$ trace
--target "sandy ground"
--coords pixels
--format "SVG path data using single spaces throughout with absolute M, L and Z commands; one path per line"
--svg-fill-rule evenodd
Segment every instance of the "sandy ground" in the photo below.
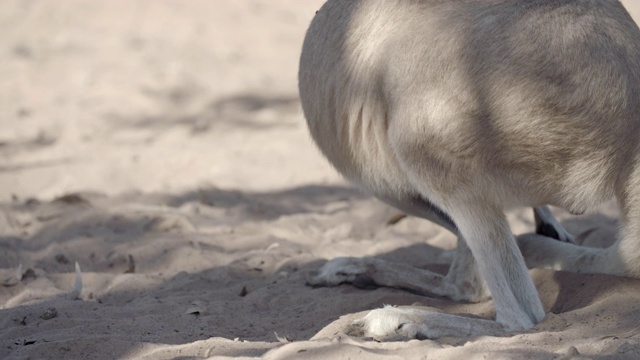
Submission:
M 323 1 L 313 0 L 70 1 L 6 0 L 0 2 L 0 223 L 0 343 L 0 358 L 20 359 L 239 358 L 296 359 L 523 358 L 640 357 L 640 281 L 621 278 L 537 270 L 531 271 L 549 316 L 528 333 L 495 337 L 385 342 L 347 336 L 340 331 L 346 323 L 383 304 L 408 305 L 417 303 L 450 312 L 493 317 L 493 303 L 465 304 L 388 289 L 363 290 L 348 286 L 314 289 L 304 286 L 305 278 L 327 260 L 337 256 L 375 256 L 445 271 L 456 238 L 430 223 L 411 218 L 390 222 L 397 212 L 345 184 L 318 153 L 309 138 L 299 108 L 296 85 L 298 55 L 306 26 Z M 616 234 L 617 214 L 613 203 L 606 203 L 593 214 L 575 218 L 558 211 L 564 225 L 586 246 L 607 246 Z M 515 233 L 532 230 L 530 209 L 509 214 Z M 74 299 L 75 261 L 82 268 L 82 291 Z M 640 15 L 640 4 L 627 0 L 633 13 Z

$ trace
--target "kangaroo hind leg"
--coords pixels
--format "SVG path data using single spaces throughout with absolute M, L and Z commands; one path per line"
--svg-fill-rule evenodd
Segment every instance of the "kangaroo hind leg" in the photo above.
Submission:
M 478 272 L 475 260 L 463 237 L 459 236 L 458 243 L 454 259 L 446 276 L 406 264 L 389 261 L 377 258 L 340 257 L 333 259 L 324 264 L 317 273 L 311 275 L 307 280 L 307 284 L 311 286 L 334 286 L 344 283 L 350 283 L 356 286 L 365 288 L 382 286 L 403 289 L 419 294 L 443 296 L 458 301 L 478 302 L 489 297 L 486 288 Z M 442 211 L 430 204 L 424 204 L 419 210 L 415 209 L 412 213 L 442 226 L 452 232 L 458 234 L 456 226 Z
M 491 292 L 496 308 L 496 321 L 464 317 L 455 315 L 438 313 L 412 308 L 386 308 L 374 310 L 356 324 L 362 328 L 364 333 L 376 336 L 392 336 L 399 333 L 404 336 L 434 338 L 445 336 L 468 336 L 494 334 L 506 331 L 517 331 L 529 329 L 542 320 L 545 314 L 537 293 L 503 212 L 500 207 L 488 205 L 481 200 L 458 202 L 457 206 L 447 209 L 467 243 L 477 263 L 478 268 Z
M 548 206 L 542 206 L 533 208 L 536 229 L 536 233 L 545 236 L 556 239 L 563 242 L 575 243 L 575 239 L 557 220 Z
M 616 240 L 607 248 L 595 248 L 560 242 L 547 236 L 536 234 L 528 234 L 520 235 L 517 240 L 528 267 L 533 268 L 538 267 L 580 273 L 595 273 L 640 278 L 640 189 L 636 190 L 634 184 L 640 183 L 640 181 L 627 181 L 626 190 L 617 192 L 622 218 L 622 226 Z

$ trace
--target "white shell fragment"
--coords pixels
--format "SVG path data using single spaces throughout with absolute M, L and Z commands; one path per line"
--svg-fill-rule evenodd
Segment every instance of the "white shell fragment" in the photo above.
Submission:
M 83 284 L 81 271 L 78 262 L 75 262 L 75 281 L 73 289 L 69 295 L 69 298 L 73 300 L 79 299 L 83 288 Z

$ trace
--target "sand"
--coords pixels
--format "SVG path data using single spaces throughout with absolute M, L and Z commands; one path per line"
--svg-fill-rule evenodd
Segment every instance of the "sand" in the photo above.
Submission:
M 75 1 L 3 0 L 0 7 L 0 239 L 0 359 L 166 359 L 243 358 L 290 359 L 557 358 L 640 357 L 640 281 L 630 279 L 539 270 L 530 271 L 549 316 L 528 333 L 440 340 L 383 341 L 347 336 L 343 331 L 347 323 L 384 304 L 405 305 L 418 304 L 444 311 L 493 317 L 493 303 L 466 304 L 384 288 L 366 290 L 347 285 L 316 289 L 305 286 L 305 278 L 328 259 L 338 256 L 374 256 L 445 271 L 457 239 L 435 225 L 414 218 L 397 219 L 398 212 L 346 184 L 320 155 L 309 138 L 297 96 L 297 62 L 304 31 L 322 0 Z M 618 214 L 614 202 L 608 202 L 589 215 L 574 217 L 558 210 L 562 223 L 586 246 L 606 247 L 615 238 Z M 515 233 L 532 231 L 532 211 L 521 209 L 508 214 Z M 630 11 L 640 16 L 640 4 L 627 0 Z M 82 286 L 76 283 L 75 262 L 81 269 Z

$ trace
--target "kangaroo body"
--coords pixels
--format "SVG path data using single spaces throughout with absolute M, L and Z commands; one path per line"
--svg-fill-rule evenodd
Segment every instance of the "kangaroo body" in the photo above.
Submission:
M 305 37 L 300 66 L 299 85 L 304 113 L 312 136 L 320 149 L 341 174 L 379 198 L 407 212 L 439 223 L 460 236 L 463 249 L 458 273 L 478 284 L 474 291 L 461 294 L 460 281 L 452 280 L 455 260 L 447 280 L 457 289 L 433 292 L 467 300 L 481 297 L 483 278 L 497 305 L 497 324 L 445 314 L 444 321 L 480 333 L 528 329 L 545 316 L 524 262 L 530 266 L 548 266 L 566 270 L 640 277 L 640 31 L 618 0 L 329 0 L 316 15 Z M 589 249 L 533 234 L 514 239 L 503 212 L 513 206 L 531 206 L 563 236 L 568 237 L 543 205 L 551 204 L 579 214 L 616 195 L 625 218 L 620 240 L 608 250 Z M 450 334 L 433 324 L 434 313 L 396 313 L 399 309 L 384 308 L 371 313 L 362 323 L 371 333 L 385 333 L 376 325 L 385 317 L 413 319 L 403 332 L 410 335 L 434 337 Z

